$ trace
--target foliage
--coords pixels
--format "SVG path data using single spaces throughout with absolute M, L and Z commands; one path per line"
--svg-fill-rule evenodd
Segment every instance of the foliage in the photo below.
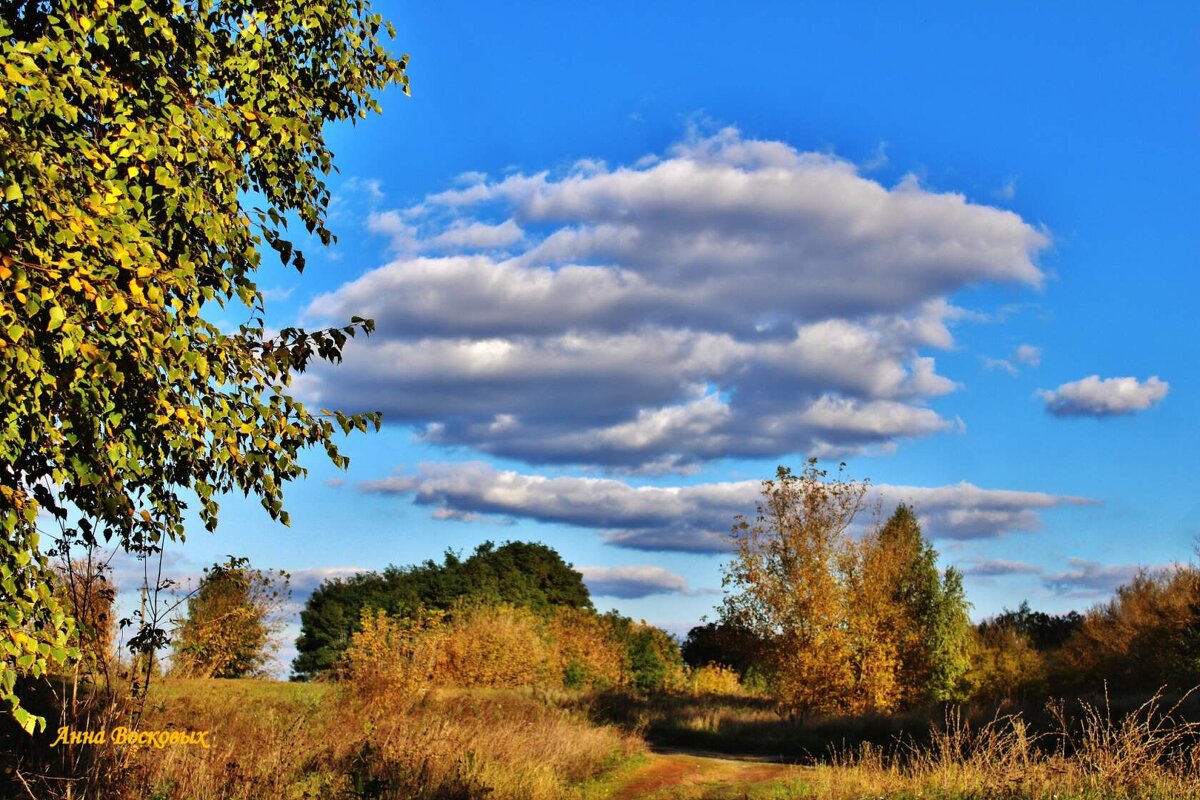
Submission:
M 341 680 L 361 687 L 376 686 L 381 699 L 405 699 L 435 687 L 478 688 L 505 688 L 526 687 L 582 689 L 629 688 L 636 692 L 673 691 L 688 688 L 688 679 L 676 642 L 662 630 L 612 612 L 602 615 L 583 609 L 561 608 L 544 615 L 526 607 L 492 604 L 466 598 L 447 610 L 420 609 L 401 615 L 366 608 L 334 673 Z
M 1045 688 L 1046 664 L 1042 654 L 1034 647 L 1028 634 L 1013 626 L 983 626 L 974 634 L 971 649 L 971 667 L 966 679 L 973 699 L 991 704 L 999 704 L 1005 701 L 1027 699 Z
M 407 697 L 430 682 L 434 672 L 436 652 L 428 646 L 423 635 L 441 623 L 444 617 L 443 612 L 416 613 L 398 618 L 380 609 L 363 611 L 359 625 L 338 663 L 338 676 L 363 690 L 378 692 L 381 697 Z
M 827 472 L 818 469 L 814 458 L 799 476 L 781 466 L 774 480 L 763 481 L 763 497 L 754 523 L 739 518 L 732 531 L 737 552 L 726 568 L 724 583 L 728 590 L 721 609 L 722 621 L 750 631 L 768 643 L 764 661 L 776 695 L 784 705 L 805 713 L 840 711 L 855 691 L 850 634 L 845 623 L 845 599 L 841 577 L 848 528 L 863 507 L 866 484 L 841 480 L 826 482 Z
M 1048 651 L 1060 647 L 1081 627 L 1083 616 L 1074 610 L 1061 615 L 1053 615 L 1031 609 L 1026 600 L 1015 610 L 1005 609 L 1002 613 L 980 624 L 980 632 L 986 632 L 989 628 L 1000 627 L 1012 629 L 1027 637 L 1031 646 L 1040 651 Z
M 688 691 L 695 695 L 735 696 L 747 694 L 746 688 L 742 683 L 738 672 L 728 667 L 717 664 L 710 663 L 699 667 L 689 668 L 686 673 L 686 684 Z
M 278 615 L 290 594 L 288 573 L 267 571 L 251 568 L 247 559 L 230 557 L 228 561 L 206 569 L 197 590 L 187 599 L 187 617 L 179 621 L 172 668 L 178 674 L 194 677 L 241 678 L 258 674 L 271 656 L 271 638 L 278 628 Z
M 721 609 L 721 624 L 694 630 L 688 648 L 697 656 L 707 649 L 732 649 L 736 644 L 719 642 L 718 635 L 758 644 L 744 653 L 754 653 L 766 673 L 773 693 L 784 707 L 802 714 L 884 713 L 933 701 L 965 697 L 970 628 L 960 575 L 952 569 L 938 573 L 936 552 L 923 536 L 914 512 L 902 504 L 886 522 L 856 540 L 849 531 L 864 505 L 868 484 L 839 478 L 833 480 L 811 460 L 800 476 L 781 466 L 774 480 L 765 481 L 757 519 L 752 523 L 740 518 L 733 530 L 737 553 L 726 569 L 727 594 Z
M 465 560 L 448 550 L 441 564 L 431 561 L 405 568 L 390 567 L 379 573 L 362 573 L 351 578 L 326 581 L 310 596 L 301 615 L 301 634 L 297 642 L 298 655 L 292 667 L 298 677 L 310 677 L 331 668 L 350 641 L 358 625 L 363 609 L 382 609 L 394 614 L 405 614 L 418 608 L 447 610 L 464 599 L 526 607 L 544 613 L 556 608 L 592 609 L 592 604 L 581 574 L 571 568 L 553 549 L 538 543 L 508 542 L 498 547 L 487 541 Z
M 883 526 L 867 535 L 861 545 L 859 564 L 862 579 L 857 591 L 877 594 L 882 606 L 875 614 L 877 637 L 891 639 L 897 661 L 898 706 L 910 707 L 933 701 L 965 699 L 963 679 L 969 667 L 968 652 L 970 625 L 961 574 L 952 567 L 940 574 L 937 565 L 937 552 L 924 537 L 915 513 L 910 507 L 900 504 Z
M 676 690 L 682 688 L 685 682 L 684 664 L 677 642 L 663 630 L 644 622 L 636 622 L 613 611 L 602 616 L 614 640 L 624 651 L 628 666 L 631 687 L 638 692 L 646 692 Z
M 721 665 L 734 670 L 743 677 L 761 662 L 765 643 L 751 631 L 736 625 L 717 621 L 710 622 L 691 628 L 681 646 L 681 653 L 684 660 L 690 667 L 698 669 L 710 664 Z
M 1165 685 L 1183 689 L 1200 683 L 1200 662 L 1192 633 L 1197 627 L 1197 600 L 1200 596 L 1200 571 L 1193 567 L 1180 567 L 1155 572 L 1143 571 L 1117 590 L 1114 598 L 1089 610 L 1083 617 L 1078 629 L 1062 647 L 1058 655 L 1057 682 L 1068 687 L 1098 690 L 1106 684 L 1120 687 L 1124 691 L 1153 691 Z
M 590 610 L 568 607 L 556 608 L 549 622 L 549 634 L 553 649 L 552 658 L 555 674 L 562 676 L 563 685 L 570 689 L 605 689 L 619 686 L 627 681 L 629 661 L 626 649 L 613 637 L 607 619 Z
M 544 618 L 523 607 L 470 604 L 457 607 L 450 616 L 449 623 L 441 628 L 431 643 L 437 655 L 433 674 L 435 683 L 465 688 L 478 687 L 509 688 L 540 685 L 561 680 L 562 673 L 555 674 L 552 669 L 552 648 Z
M 68 658 L 69 619 L 54 601 L 36 530 L 39 508 L 53 517 L 67 540 L 115 539 L 142 552 L 184 535 L 184 511 L 193 495 L 206 528 L 217 526 L 219 495 L 234 489 L 257 496 L 270 515 L 286 522 L 282 486 L 305 472 L 296 459 L 302 449 L 318 445 L 338 466 L 347 463 L 334 442 L 335 430 L 365 429 L 378 415 L 315 414 L 289 394 L 290 379 L 316 359 L 337 361 L 347 337 L 372 324 L 354 319 L 349 327 L 315 332 L 289 328 L 270 335 L 264 327 L 263 297 L 253 281 L 265 245 L 285 264 L 303 269 L 304 255 L 286 237 L 289 217 L 326 245 L 333 238 L 325 223 L 329 196 L 323 177 L 334 167 L 324 136 L 325 123 L 360 118 L 380 109 L 375 94 L 392 83 L 406 88 L 405 59 L 391 57 L 380 41 L 381 20 L 364 0 L 282 0 L 267 4 L 227 0 L 49 0 L 0 3 L 0 295 L 0 599 L 0 699 L 16 709 L 16 673 L 38 674 Z M 226 331 L 213 318 L 246 307 L 248 321 Z

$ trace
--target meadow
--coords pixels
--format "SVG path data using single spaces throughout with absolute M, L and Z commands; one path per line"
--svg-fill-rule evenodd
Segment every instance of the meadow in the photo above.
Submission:
M 752 698 L 679 692 L 652 697 L 535 688 L 438 688 L 391 699 L 357 685 L 168 677 L 151 688 L 139 725 L 144 730 L 207 730 L 210 747 L 93 747 L 25 749 L 20 755 L 23 779 L 8 786 L 5 797 L 102 797 L 117 800 L 233 800 L 237 798 L 427 798 L 431 800 L 536 800 L 622 798 L 981 798 L 1200 798 L 1193 698 L 1154 697 L 1134 707 L 1124 703 L 1055 705 L 1031 713 L 985 714 L 981 709 L 947 708 L 940 718 L 788 720 Z M 70 755 L 85 757 L 66 770 Z
M 150 652 L 122 655 L 112 640 L 110 596 L 63 579 L 63 599 L 77 608 L 78 644 L 86 653 L 69 672 L 19 686 L 30 710 L 48 719 L 47 729 L 30 737 L 7 717 L 0 724 L 1 796 L 54 800 L 259 800 L 527 800 L 657 798 L 1046 798 L 1200 798 L 1200 693 L 1189 691 L 1200 667 L 1200 572 L 1191 567 L 1141 574 L 1088 613 L 1054 617 L 1021 607 L 975 625 L 959 626 L 960 615 L 908 613 L 906 586 L 929 586 L 933 598 L 962 598 L 935 588 L 953 583 L 932 568 L 932 550 L 914 545 L 884 593 L 864 594 L 850 578 L 832 586 L 826 630 L 841 638 L 805 650 L 738 625 L 735 617 L 695 627 L 681 643 L 657 627 L 593 607 L 579 576 L 546 547 L 513 543 L 481 546 L 473 557 L 328 583 L 309 598 L 297 680 L 283 683 L 263 676 L 273 578 L 236 561 L 210 571 L 176 628 L 173 658 L 162 662 Z M 140 740 L 94 738 L 119 727 L 139 732 Z M 946 640 L 917 634 L 930 630 L 955 633 L 955 647 L 930 647 Z M 415 602 L 387 603 L 387 593 Z

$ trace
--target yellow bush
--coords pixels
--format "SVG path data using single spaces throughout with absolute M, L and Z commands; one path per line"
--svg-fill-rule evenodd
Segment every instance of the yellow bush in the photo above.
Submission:
M 738 696 L 750 694 L 740 682 L 737 671 L 723 665 L 715 664 L 710 664 L 697 668 L 687 669 L 686 673 L 687 689 L 694 695 L 713 695 Z
M 359 631 L 352 636 L 350 644 L 343 656 L 338 673 L 363 693 L 381 693 L 406 696 L 430 683 L 436 669 L 438 653 L 429 636 L 441 625 L 444 615 L 439 612 L 421 612 L 405 617 L 394 617 L 381 610 L 367 610 L 362 613 Z
M 546 642 L 543 621 L 528 609 L 505 606 L 480 605 L 460 608 L 452 614 L 451 621 L 426 635 L 426 641 L 436 653 L 432 679 L 435 684 L 445 686 L 509 688 L 544 684 L 551 675 L 551 649 Z
M 1044 679 L 1045 667 L 1042 655 L 1034 648 L 1026 635 L 1008 628 L 998 627 L 974 635 L 971 657 L 971 668 L 966 677 L 973 697 L 991 703 L 1019 699 L 1040 685 Z
M 552 661 L 555 678 L 568 688 L 608 688 L 623 685 L 628 679 L 627 657 L 623 648 L 614 638 L 608 625 L 593 613 L 582 609 L 560 608 L 550 622 L 550 637 L 552 645 Z

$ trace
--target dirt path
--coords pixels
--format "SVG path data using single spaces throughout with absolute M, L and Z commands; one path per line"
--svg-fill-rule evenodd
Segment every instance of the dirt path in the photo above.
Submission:
M 781 789 L 791 783 L 799 783 L 803 768 L 758 757 L 742 757 L 674 750 L 660 751 L 649 754 L 645 764 L 627 776 L 608 796 L 613 800 L 715 800 L 722 798 L 754 797 L 755 788 L 766 791 L 777 787 Z

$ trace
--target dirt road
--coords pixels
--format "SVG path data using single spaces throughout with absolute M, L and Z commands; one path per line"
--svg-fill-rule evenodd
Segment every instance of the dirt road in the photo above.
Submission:
M 648 756 L 646 763 L 627 775 L 608 796 L 614 800 L 717 800 L 764 797 L 787 797 L 787 789 L 800 784 L 804 768 L 760 758 L 725 756 L 716 754 L 661 750 Z

